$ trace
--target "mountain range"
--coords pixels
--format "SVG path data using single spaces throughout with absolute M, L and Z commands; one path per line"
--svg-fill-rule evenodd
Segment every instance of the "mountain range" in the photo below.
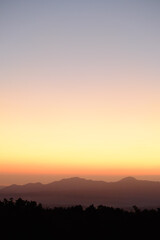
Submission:
M 124 178 L 119 181 L 115 182 L 109 182 L 88 180 L 81 178 L 76 177 L 64 179 L 47 184 L 37 183 L 30 183 L 23 185 L 16 185 L 16 184 L 1 188 L 0 191 L 0 199 L 8 198 L 12 198 L 16 199 L 20 197 L 27 200 L 33 200 L 41 203 L 45 206 L 51 207 L 58 206 L 69 206 L 78 205 L 87 206 L 93 204 L 96 206 L 100 205 L 104 205 L 116 207 L 131 207 L 135 205 L 139 207 L 156 207 L 154 208 L 160 207 L 160 182 L 151 181 L 143 180 L 138 180 L 132 177 L 128 177 Z

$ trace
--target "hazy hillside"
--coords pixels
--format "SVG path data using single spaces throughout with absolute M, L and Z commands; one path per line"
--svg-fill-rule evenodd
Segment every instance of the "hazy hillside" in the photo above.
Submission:
M 24 185 L 12 185 L 4 188 L 0 190 L 0 199 L 13 197 L 14 198 L 21 198 L 29 200 L 34 200 L 48 206 L 67 206 L 80 204 L 85 206 L 90 204 L 99 205 L 105 205 L 117 207 L 129 207 L 135 205 L 142 207 L 160 207 L 160 182 L 156 182 L 141 180 L 136 180 L 135 178 L 129 177 L 123 179 L 117 182 L 108 182 L 88 180 L 76 177 L 72 178 L 64 179 L 47 184 L 35 183 L 31 183 Z

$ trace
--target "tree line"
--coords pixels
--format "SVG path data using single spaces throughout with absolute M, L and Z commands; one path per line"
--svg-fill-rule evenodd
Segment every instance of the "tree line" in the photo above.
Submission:
M 128 211 L 123 209 L 105 206 L 101 206 L 96 207 L 92 205 L 85 208 L 80 205 L 65 208 L 63 207 L 45 208 L 40 204 L 39 204 L 34 201 L 28 201 L 20 198 L 16 200 L 12 199 L 0 201 L 0 234 L 3 239 L 16 240 L 20 239 L 27 240 L 35 240 L 41 239 L 48 240 L 53 239 L 57 240 L 62 239 L 98 239 L 116 239 L 120 238 L 125 239 L 140 239 L 149 238 L 151 239 L 160 238 L 160 208 L 154 209 L 145 209 L 141 210 L 137 206 L 133 206 L 132 210 Z

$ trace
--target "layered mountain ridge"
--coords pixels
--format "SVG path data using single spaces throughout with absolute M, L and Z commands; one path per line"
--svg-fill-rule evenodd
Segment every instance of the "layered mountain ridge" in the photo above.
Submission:
M 68 178 L 57 181 L 52 182 L 48 184 L 36 183 L 30 183 L 23 185 L 18 185 L 14 184 L 0 189 L 0 199 L 13 197 L 15 199 L 20 197 L 27 200 L 34 200 L 41 203 L 46 206 L 67 206 L 76 205 L 80 204 L 85 206 L 90 204 L 99 205 L 106 205 L 116 207 L 130 207 L 134 205 L 141 207 L 160 207 L 160 182 L 149 181 L 143 180 L 138 180 L 132 177 L 128 177 L 124 178 L 119 181 L 115 182 L 111 182 L 97 181 L 76 177 Z

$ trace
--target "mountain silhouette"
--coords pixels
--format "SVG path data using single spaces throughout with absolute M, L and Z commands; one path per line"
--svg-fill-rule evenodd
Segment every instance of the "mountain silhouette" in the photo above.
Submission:
M 81 204 L 81 205 L 85 206 L 93 204 L 96 205 L 104 205 L 116 207 L 130 207 L 134 205 L 141 207 L 160 207 L 160 182 L 149 181 L 143 180 L 138 180 L 132 177 L 128 177 L 124 178 L 119 181 L 115 182 L 110 182 L 98 181 L 90 180 L 82 178 L 75 177 L 73 178 L 68 178 L 53 182 L 48 184 L 34 183 L 30 183 L 23 185 L 13 185 L 0 189 L 0 199 L 13 197 L 15 199 L 20 197 L 27 200 L 33 200 L 41 203 L 45 206 L 68 206 Z
M 132 182 L 137 181 L 137 179 L 133 177 L 127 177 L 122 179 L 121 178 L 120 182 Z

